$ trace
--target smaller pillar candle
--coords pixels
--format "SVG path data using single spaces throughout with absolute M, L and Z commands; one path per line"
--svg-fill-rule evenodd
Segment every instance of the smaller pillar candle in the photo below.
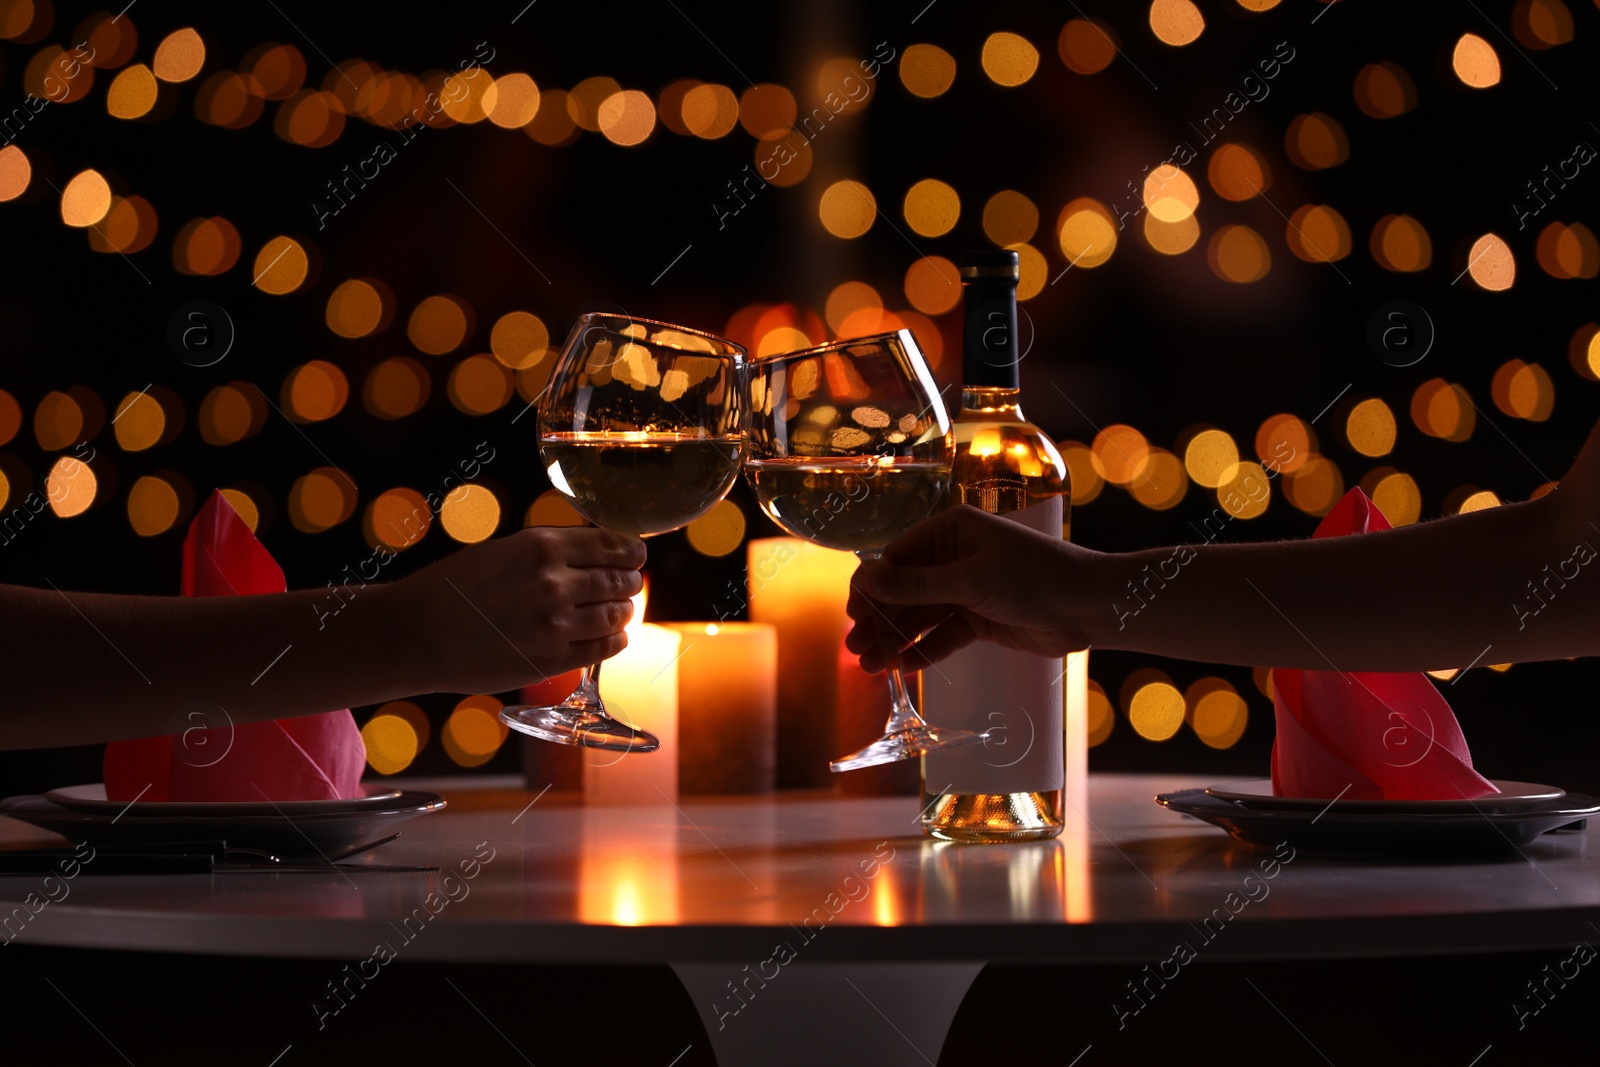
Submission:
M 775 787 L 776 728 L 777 633 L 772 625 L 761 623 L 696 623 L 669 624 L 682 640 L 678 663 L 679 790 L 682 795 L 770 793 Z

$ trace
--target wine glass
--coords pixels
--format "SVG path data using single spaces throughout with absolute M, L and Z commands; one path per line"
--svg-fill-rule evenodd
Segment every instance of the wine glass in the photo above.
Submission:
M 737 478 L 746 439 L 744 405 L 745 350 L 738 345 L 708 334 L 658 321 L 593 312 L 580 317 L 565 342 L 539 411 L 539 453 L 552 483 L 591 523 L 640 538 L 679 529 L 706 513 L 725 496 Z M 554 706 L 507 706 L 500 719 L 516 730 L 553 742 L 624 752 L 656 750 L 658 738 L 608 714 L 599 692 L 600 664 L 585 668 L 579 686 L 567 699 Z
M 752 360 L 749 365 L 750 444 L 744 472 L 764 512 L 787 532 L 827 547 L 852 551 L 864 562 L 879 558 L 883 548 L 938 509 L 950 479 L 953 449 L 948 416 L 920 349 L 908 329 Z M 865 748 L 830 763 L 831 771 L 840 772 L 921 756 L 934 749 L 982 743 L 987 734 L 929 726 L 915 710 L 894 656 L 887 670 L 892 709 L 882 737 Z M 906 635 L 883 641 L 888 649 L 898 648 Z M 879 618 L 880 636 L 888 620 Z

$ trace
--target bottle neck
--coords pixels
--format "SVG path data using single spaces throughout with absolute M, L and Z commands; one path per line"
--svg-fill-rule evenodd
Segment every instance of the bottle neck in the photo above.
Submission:
M 1020 389 L 1014 388 L 962 385 L 961 408 L 963 413 L 977 415 L 992 421 L 1025 421 L 1020 406 Z

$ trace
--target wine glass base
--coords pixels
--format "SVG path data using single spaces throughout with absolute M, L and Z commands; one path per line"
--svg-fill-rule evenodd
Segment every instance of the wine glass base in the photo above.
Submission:
M 552 706 L 507 706 L 500 711 L 500 719 L 508 726 L 523 733 L 554 743 L 623 752 L 648 752 L 656 750 L 661 743 L 655 736 L 613 718 L 601 710 L 563 704 Z
M 919 757 L 935 750 L 985 743 L 988 734 L 926 725 L 905 728 L 887 734 L 858 751 L 831 762 L 830 770 L 837 773 Z

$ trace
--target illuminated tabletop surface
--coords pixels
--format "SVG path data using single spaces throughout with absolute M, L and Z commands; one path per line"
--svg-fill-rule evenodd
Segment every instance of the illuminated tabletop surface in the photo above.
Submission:
M 77 877 L 68 898 L 48 906 L 27 924 L 32 944 L 171 952 L 362 959 L 380 942 L 427 924 L 404 949 L 408 959 L 493 962 L 672 963 L 718 1042 L 710 1000 L 746 964 L 758 970 L 798 961 L 809 976 L 903 966 L 878 987 L 906 993 L 908 974 L 943 988 L 949 1005 L 941 1027 L 926 990 L 915 993 L 934 1049 L 982 962 L 1144 963 L 1161 958 L 1229 900 L 1251 899 L 1206 949 L 1208 959 L 1313 958 L 1569 947 L 1593 932 L 1586 922 L 1600 916 L 1600 819 L 1581 832 L 1547 835 L 1520 850 L 1473 861 L 1344 860 L 1300 853 L 1265 880 L 1259 873 L 1273 851 L 1237 843 L 1219 830 L 1157 806 L 1153 795 L 1217 780 L 1177 775 L 1095 775 L 1060 839 L 1009 846 L 965 846 L 934 842 L 920 835 L 916 798 L 846 798 L 815 794 L 683 800 L 650 808 L 585 808 L 573 797 L 522 791 L 512 778 L 475 778 L 407 783 L 445 793 L 449 809 L 404 824 L 402 838 L 361 859 L 382 863 L 438 865 L 432 874 L 246 874 Z M 52 834 L 0 817 L 0 848 L 60 844 Z M 41 882 L 38 875 L 0 875 L 0 904 L 7 913 Z M 721 1062 L 785 1062 L 731 1050 L 718 1045 Z

